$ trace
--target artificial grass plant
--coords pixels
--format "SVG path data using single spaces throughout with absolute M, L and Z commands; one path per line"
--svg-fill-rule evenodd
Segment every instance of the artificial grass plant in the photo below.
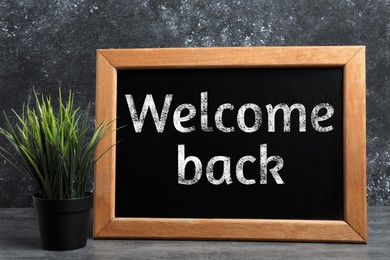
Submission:
M 13 125 L 4 111 L 5 127 L 0 127 L 0 135 L 4 136 L 14 149 L 15 153 L 8 151 L 6 147 L 0 146 L 0 154 L 21 173 L 27 173 L 32 181 L 37 191 L 43 198 L 52 199 L 64 199 L 81 198 L 85 196 L 88 172 L 95 161 L 101 157 L 95 159 L 95 150 L 100 140 L 109 133 L 111 122 L 104 121 L 94 129 L 90 138 L 87 136 L 91 130 L 88 124 L 90 105 L 83 111 L 74 107 L 74 94 L 70 91 L 67 99 L 64 103 L 60 88 L 58 100 L 58 112 L 55 113 L 50 96 L 39 98 L 35 91 L 35 107 L 31 108 L 27 105 L 23 105 L 22 114 L 12 111 L 16 117 L 16 124 Z

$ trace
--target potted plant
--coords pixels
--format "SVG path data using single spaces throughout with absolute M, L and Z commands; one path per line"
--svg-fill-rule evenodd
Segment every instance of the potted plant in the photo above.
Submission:
M 88 122 L 90 105 L 83 111 L 74 107 L 74 95 L 70 91 L 67 99 L 63 102 L 61 91 L 59 89 L 58 110 L 54 110 L 50 96 L 38 98 L 35 92 L 35 107 L 31 108 L 23 104 L 23 111 L 19 114 L 13 111 L 17 121 L 14 125 L 4 111 L 5 126 L 0 128 L 0 134 L 11 144 L 15 151 L 11 152 L 5 147 L 0 146 L 0 154 L 20 172 L 27 174 L 38 192 L 33 196 L 34 206 L 38 213 L 41 238 L 43 248 L 49 250 L 73 250 L 86 246 L 89 215 L 93 200 L 92 194 L 86 191 L 88 173 L 95 161 L 95 149 L 100 140 L 109 133 L 110 122 L 104 121 L 94 130 L 90 129 Z

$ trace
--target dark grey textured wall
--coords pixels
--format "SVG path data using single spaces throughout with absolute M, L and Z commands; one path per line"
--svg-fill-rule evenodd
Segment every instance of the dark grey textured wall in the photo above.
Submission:
M 77 103 L 82 106 L 95 98 L 95 51 L 99 48 L 177 47 L 224 46 L 347 45 L 367 45 L 367 168 L 368 178 L 367 183 L 368 201 L 370 205 L 379 205 L 390 204 L 390 112 L 390 0 L 309 1 L 291 0 L 284 1 L 242 0 L 209 1 L 205 0 L 158 1 L 146 0 L 123 1 L 87 0 L 26 0 L 22 1 L 0 0 L 0 110 L 19 109 L 23 102 L 31 102 L 33 87 L 39 93 L 56 95 L 58 85 L 66 90 L 71 89 L 77 94 Z M 31 205 L 31 189 L 27 180 L 23 178 L 7 163 L 1 158 L 0 163 L 0 207 L 21 207 Z M 91 125 L 95 120 L 91 114 Z

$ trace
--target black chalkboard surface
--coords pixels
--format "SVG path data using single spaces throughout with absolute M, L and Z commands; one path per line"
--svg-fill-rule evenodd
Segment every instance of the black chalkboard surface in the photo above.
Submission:
M 151 69 L 144 70 L 124 69 L 117 71 L 117 126 L 127 125 L 117 132 L 116 139 L 120 142 L 116 147 L 115 217 L 184 218 L 292 219 L 343 220 L 343 69 L 339 67 L 330 68 L 281 68 Z M 274 131 L 268 127 L 272 108 L 278 105 L 290 108 L 295 104 L 301 104 L 305 111 L 304 117 L 298 109 L 291 109 L 290 130 L 286 130 L 285 114 L 281 108 L 274 113 Z M 152 97 L 159 117 L 154 119 L 149 108 L 141 128 L 136 132 L 134 121 L 139 121 L 147 94 Z M 194 179 L 196 167 L 193 161 L 194 156 L 202 163 L 201 176 L 197 182 L 189 185 L 179 183 L 179 160 L 184 166 L 185 180 Z M 321 118 L 330 111 L 323 107 L 316 112 L 312 109 L 321 104 L 326 104 L 334 110 L 330 117 L 318 123 L 317 130 L 312 122 L 314 114 Z M 243 164 L 243 177 L 252 184 L 242 184 L 236 174 L 237 162 L 244 156 L 254 156 Z M 277 156 L 283 160 L 283 167 L 277 172 L 283 184 L 278 184 L 270 170 L 277 165 L 272 156 Z M 211 183 L 206 174 L 208 161 L 215 156 L 224 156 L 209 167 L 216 182 L 222 178 L 222 184 Z M 170 105 L 166 117 L 162 116 L 165 99 L 171 96 Z M 175 111 L 181 104 L 185 104 L 175 118 L 185 118 L 181 122 L 174 124 Z M 222 104 L 228 104 L 223 111 L 216 123 L 216 112 Z M 261 168 L 265 169 L 266 183 L 261 184 Z M 134 103 L 133 112 L 137 116 L 132 119 L 130 105 Z M 162 118 L 159 133 L 155 123 Z M 179 158 L 179 148 L 184 150 L 184 157 Z M 240 109 L 243 117 L 236 119 Z M 231 174 L 222 175 L 225 169 Z M 260 165 L 269 158 L 268 164 Z M 188 115 L 192 109 L 195 115 Z M 177 129 L 184 129 L 185 134 Z M 251 104 L 244 109 L 245 104 Z M 220 130 L 222 124 L 224 132 Z

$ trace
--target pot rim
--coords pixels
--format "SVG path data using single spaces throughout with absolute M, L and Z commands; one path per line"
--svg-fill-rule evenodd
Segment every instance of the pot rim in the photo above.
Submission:
M 85 192 L 85 196 L 83 197 L 74 198 L 66 199 L 52 199 L 44 198 L 42 194 L 41 193 L 37 193 L 33 195 L 34 200 L 49 201 L 71 201 L 83 199 L 93 197 L 93 193 L 91 192 Z
M 90 192 L 89 196 L 81 198 L 59 200 L 59 199 L 52 200 L 44 198 L 40 198 L 35 195 L 33 197 L 34 207 L 39 213 L 56 214 L 61 214 L 65 213 L 65 214 L 84 211 L 88 211 L 92 208 L 93 204 L 93 194 Z

